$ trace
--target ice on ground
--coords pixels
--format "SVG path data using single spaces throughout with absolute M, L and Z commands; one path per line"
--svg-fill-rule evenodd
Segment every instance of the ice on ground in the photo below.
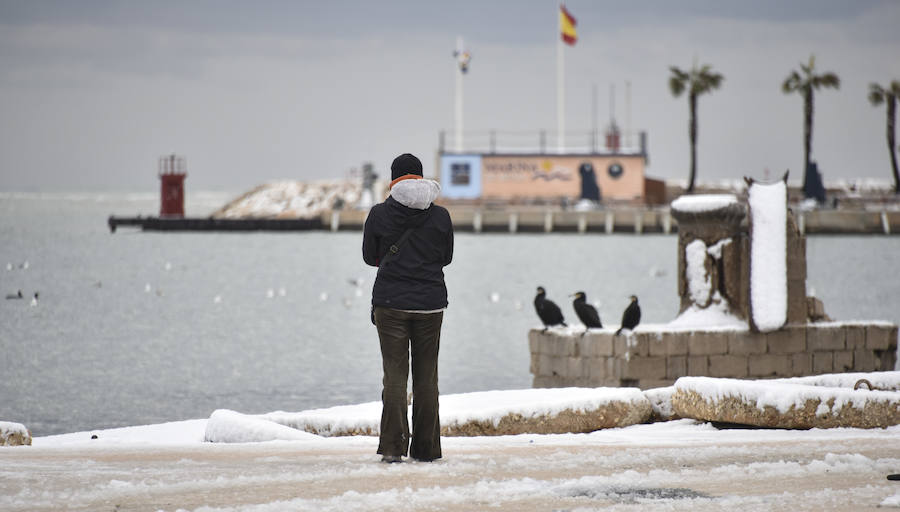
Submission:
M 717 210 L 738 203 L 737 197 L 732 194 L 700 194 L 696 195 L 683 195 L 671 202 L 671 208 L 682 212 L 700 212 Z
M 749 203 L 751 215 L 750 293 L 751 310 L 755 325 L 763 332 L 776 330 L 785 324 L 787 316 L 787 258 L 786 254 L 787 220 L 787 195 L 786 184 L 782 181 L 772 184 L 764 184 L 754 183 L 749 190 Z
M 879 507 L 887 507 L 900 508 L 900 491 L 898 493 L 892 496 L 887 497 L 880 503 Z
M 900 391 L 874 391 L 807 385 L 775 380 L 757 380 L 753 381 L 722 378 L 698 377 L 681 377 L 675 382 L 676 390 L 690 391 L 698 394 L 708 401 L 715 402 L 728 397 L 738 398 L 745 403 L 755 403 L 758 410 L 764 410 L 768 406 L 775 408 L 779 413 L 784 414 L 793 409 L 800 409 L 810 400 L 818 400 L 820 404 L 816 415 L 838 414 L 843 407 L 847 405 L 860 409 L 864 408 L 868 402 L 881 402 L 900 405 Z

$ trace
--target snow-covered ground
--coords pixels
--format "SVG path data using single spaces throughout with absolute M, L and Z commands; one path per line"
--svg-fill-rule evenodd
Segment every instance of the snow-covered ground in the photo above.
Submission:
M 0 511 L 75 510 L 313 511 L 438 510 L 871 510 L 900 500 L 900 483 L 886 480 L 886 475 L 900 471 L 900 427 L 874 430 L 841 429 L 802 431 L 760 430 L 721 430 L 689 419 L 574 435 L 529 435 L 443 439 L 444 458 L 434 463 L 381 464 L 375 452 L 378 438 L 361 436 L 239 444 L 201 443 L 203 420 L 98 433 L 99 438 L 91 442 L 89 433 L 35 440 L 35 446 L 0 449 Z
M 900 425 L 884 429 L 839 429 L 798 431 L 747 429 L 719 430 L 709 424 L 688 419 L 597 431 L 589 434 L 442 437 L 444 459 L 431 463 L 382 464 L 376 454 L 376 436 L 324 437 L 295 430 L 269 420 L 273 415 L 249 416 L 230 411 L 217 411 L 211 418 L 36 438 L 32 447 L 0 448 L 0 511 L 71 510 L 250 510 L 254 511 L 485 510 L 868 510 L 900 504 L 900 482 L 887 481 L 886 475 L 900 472 Z M 515 403 L 507 404 L 508 391 L 451 396 L 441 409 L 449 418 L 460 417 L 460 411 L 497 420 L 513 409 L 524 413 L 529 392 L 535 396 L 532 414 L 545 414 L 569 408 L 603 406 L 595 390 L 570 389 L 570 399 L 541 390 L 517 390 Z M 329 423 L 366 423 L 381 412 L 376 403 L 320 410 L 318 417 L 332 416 Z M 203 442 L 215 428 L 229 443 Z M 781 380 L 785 393 L 798 386 Z M 889 374 L 887 384 L 895 383 L 898 376 Z M 612 397 L 630 391 L 610 390 Z

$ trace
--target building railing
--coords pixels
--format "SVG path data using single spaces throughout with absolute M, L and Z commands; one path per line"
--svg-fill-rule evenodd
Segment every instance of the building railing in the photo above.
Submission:
M 502 131 L 498 130 L 480 131 L 468 131 L 463 133 L 461 144 L 457 144 L 455 132 L 444 130 L 439 132 L 439 154 L 466 153 L 495 154 L 550 154 L 555 153 L 578 154 L 632 154 L 647 155 L 647 135 L 645 131 L 631 132 L 619 132 L 618 142 L 607 133 L 598 131 L 579 131 L 565 132 L 565 148 L 558 147 L 558 132 L 550 130 L 522 131 Z

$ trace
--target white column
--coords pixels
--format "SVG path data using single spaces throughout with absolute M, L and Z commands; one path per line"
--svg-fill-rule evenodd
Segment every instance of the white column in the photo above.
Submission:
M 463 73 L 458 57 L 454 62 L 456 78 L 455 97 L 455 152 L 463 152 Z M 462 36 L 457 36 L 457 51 L 459 56 L 464 50 Z

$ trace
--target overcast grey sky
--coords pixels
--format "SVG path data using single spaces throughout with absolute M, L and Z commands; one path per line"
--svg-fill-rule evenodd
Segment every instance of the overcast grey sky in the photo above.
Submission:
M 0 1 L 0 191 L 116 190 L 156 191 L 158 156 L 174 152 L 187 157 L 189 190 L 242 191 L 267 180 L 338 178 L 369 160 L 383 173 L 395 155 L 408 151 L 420 155 L 429 174 L 434 172 L 439 130 L 453 128 L 454 66 L 452 55 L 457 35 L 463 36 L 473 56 L 465 84 L 465 123 L 467 131 L 532 131 L 556 129 L 556 1 L 191 1 Z M 871 107 L 866 98 L 869 83 L 900 79 L 900 1 L 849 0 L 759 1 L 655 1 L 627 2 L 572 0 L 565 3 L 578 22 L 578 44 L 566 49 L 567 131 L 588 131 L 592 125 L 592 84 L 600 88 L 599 116 L 602 124 L 609 120 L 608 85 L 616 84 L 618 123 L 624 122 L 624 82 L 632 83 L 631 126 L 649 134 L 650 176 L 685 179 L 688 167 L 687 100 L 668 93 L 669 66 L 689 67 L 695 57 L 726 76 L 722 88 L 700 99 L 698 165 L 699 180 L 738 179 L 745 174 L 761 177 L 767 167 L 775 176 L 790 168 L 797 182 L 802 164 L 802 100 L 779 91 L 782 80 L 815 52 L 819 70 L 839 73 L 842 89 L 817 94 L 813 152 L 827 180 L 862 177 L 890 180 L 884 109 Z

